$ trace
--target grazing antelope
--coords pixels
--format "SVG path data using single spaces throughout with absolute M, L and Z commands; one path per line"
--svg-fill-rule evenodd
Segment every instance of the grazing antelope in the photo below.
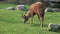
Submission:
M 44 13 L 45 9 L 45 5 L 41 2 L 37 2 L 33 4 L 32 4 L 30 8 L 27 13 L 26 15 L 25 13 L 24 17 L 23 15 L 24 21 L 25 24 L 26 20 L 27 22 L 30 17 L 33 21 L 33 16 L 36 15 L 37 15 L 40 21 L 41 25 L 42 26 L 43 26 L 44 20 L 44 15 L 45 11 Z

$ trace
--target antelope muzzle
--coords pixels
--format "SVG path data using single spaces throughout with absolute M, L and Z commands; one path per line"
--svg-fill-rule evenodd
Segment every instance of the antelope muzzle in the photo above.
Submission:
M 24 15 L 23 17 L 24 21 L 25 24 L 28 20 L 28 16 Z

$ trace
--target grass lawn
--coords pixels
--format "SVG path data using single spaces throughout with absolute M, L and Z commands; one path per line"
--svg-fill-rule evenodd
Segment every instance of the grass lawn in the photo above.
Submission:
M 32 22 L 35 22 L 31 25 L 29 24 L 30 20 L 30 18 L 24 25 L 23 20 L 23 18 L 21 16 L 23 12 L 24 14 L 24 11 L 20 11 L 12 10 L 0 10 L 0 34 L 60 34 L 59 32 L 52 32 L 48 31 L 47 33 L 46 29 L 49 28 L 47 26 L 49 23 L 60 24 L 60 12 L 46 12 L 44 20 L 44 27 L 42 29 L 39 24 L 40 24 L 39 21 L 38 17 L 37 16 L 36 14 L 34 17 L 34 21 Z M 5 6 L 3 5 L 2 5 L 3 7 Z M 8 6 L 10 6 L 9 4 Z M 1 5 L 0 4 L 0 6 L 1 6 Z M 11 6 L 12 6 L 12 5 L 11 4 Z M 15 4 L 15 6 L 16 6 L 16 5 Z M 6 7 L 7 7 L 7 6 L 6 5 Z

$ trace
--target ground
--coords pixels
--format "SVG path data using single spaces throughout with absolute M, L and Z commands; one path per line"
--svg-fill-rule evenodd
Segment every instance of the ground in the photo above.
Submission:
M 33 24 L 31 25 L 29 24 L 30 20 L 30 18 L 24 25 L 23 21 L 22 14 L 24 14 L 25 11 L 22 11 L 18 10 L 20 11 L 12 10 L 0 10 L 0 34 L 60 34 L 59 32 L 55 32 L 47 31 L 45 30 L 49 28 L 47 27 L 49 23 L 58 24 L 60 24 L 60 12 L 47 12 L 45 13 L 44 22 L 44 27 L 40 27 L 39 19 L 38 18 L 36 14 L 34 17 Z M 9 5 L 10 7 L 10 5 L 6 4 L 1 4 L 0 3 L 0 7 L 3 8 L 4 6 L 5 5 L 5 7 L 8 7 Z M 11 6 L 12 6 L 16 6 L 17 5 L 12 5 L 12 3 Z M 26 6 L 27 8 L 27 5 Z

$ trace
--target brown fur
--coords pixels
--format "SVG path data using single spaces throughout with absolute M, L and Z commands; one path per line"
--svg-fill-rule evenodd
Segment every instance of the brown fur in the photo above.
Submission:
M 41 2 L 37 2 L 33 4 L 32 4 L 30 8 L 27 13 L 27 15 L 26 13 L 24 17 L 25 19 L 24 23 L 25 22 L 26 22 L 31 16 L 33 20 L 33 16 L 36 14 L 38 17 L 40 21 L 41 25 L 42 26 L 43 26 L 44 16 L 45 5 Z M 26 17 L 27 17 L 27 18 L 26 19 Z

